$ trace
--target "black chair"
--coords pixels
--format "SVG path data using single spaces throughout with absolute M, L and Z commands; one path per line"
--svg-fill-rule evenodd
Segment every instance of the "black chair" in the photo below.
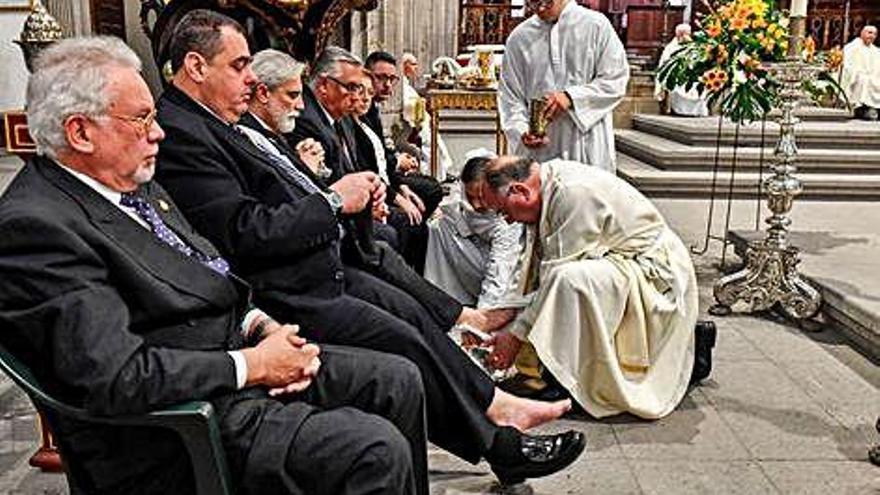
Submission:
M 96 424 L 128 426 L 158 427 L 172 430 L 179 435 L 188 452 L 193 469 L 197 495 L 233 495 L 232 484 L 213 407 L 210 403 L 199 401 L 184 403 L 162 410 L 134 416 L 106 417 L 95 416 L 80 408 L 72 407 L 58 401 L 46 394 L 33 375 L 30 369 L 0 345 L 0 368 L 29 396 L 35 407 L 49 417 L 56 415 Z M 80 469 L 75 459 L 65 457 L 62 449 L 62 458 L 69 486 L 72 494 L 87 493 L 76 476 Z

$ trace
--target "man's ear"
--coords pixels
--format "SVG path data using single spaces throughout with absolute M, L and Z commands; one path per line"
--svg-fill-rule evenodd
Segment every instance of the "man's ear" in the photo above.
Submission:
M 80 153 L 89 154 L 93 153 L 95 149 L 94 138 L 94 133 L 95 129 L 93 124 L 87 117 L 80 115 L 72 115 L 67 118 L 63 124 L 68 145 L 72 149 Z
M 185 55 L 182 68 L 194 82 L 201 83 L 205 81 L 207 72 L 207 62 L 202 55 L 194 51 L 190 51 Z
M 531 189 L 525 184 L 521 182 L 512 182 L 509 187 L 510 194 L 518 194 L 523 196 L 527 200 L 531 197 Z
M 253 98 L 258 102 L 264 105 L 268 104 L 270 91 L 267 85 L 261 82 L 257 82 L 253 87 Z

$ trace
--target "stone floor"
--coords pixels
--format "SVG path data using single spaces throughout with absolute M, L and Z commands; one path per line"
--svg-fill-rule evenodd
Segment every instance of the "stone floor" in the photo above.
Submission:
M 830 327 L 808 334 L 771 315 L 740 315 L 716 320 L 720 332 L 712 377 L 690 393 L 675 412 L 660 421 L 648 422 L 626 416 L 598 421 L 588 417 L 572 416 L 543 427 L 539 431 L 557 431 L 571 427 L 586 432 L 588 450 L 573 466 L 558 474 L 507 490 L 512 493 L 563 494 L 880 494 L 880 468 L 867 463 L 867 448 L 880 440 L 872 425 L 880 412 L 880 363 L 857 352 Z M 795 225 L 818 232 L 833 232 L 839 238 L 865 237 L 858 259 L 836 245 L 807 255 L 804 269 L 819 269 L 832 276 L 836 264 L 841 277 L 849 277 L 863 292 L 880 298 L 880 248 L 877 203 L 806 203 L 796 206 Z M 6 381 L 0 381 L 0 494 L 67 494 L 63 476 L 35 472 L 25 462 L 35 446 L 34 420 L 27 400 Z M 435 448 L 430 451 L 432 495 L 483 494 L 498 491 L 486 464 L 471 466 Z M 657 204 L 689 244 L 699 244 L 705 223 L 705 200 L 659 200 Z M 712 243 L 707 254 L 695 257 L 700 283 L 703 312 L 711 302 L 711 285 L 718 275 L 719 243 Z M 734 204 L 735 227 L 752 224 L 753 202 Z

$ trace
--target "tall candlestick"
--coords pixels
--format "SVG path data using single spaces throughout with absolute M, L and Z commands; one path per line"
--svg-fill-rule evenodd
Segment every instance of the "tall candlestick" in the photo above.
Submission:
M 808 0 L 792 0 L 791 11 L 791 17 L 806 17 L 807 13 Z

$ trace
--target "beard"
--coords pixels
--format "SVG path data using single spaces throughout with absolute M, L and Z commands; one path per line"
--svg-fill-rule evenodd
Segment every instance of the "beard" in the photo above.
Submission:
M 155 171 L 155 158 L 143 166 L 137 169 L 132 176 L 132 180 L 139 185 L 144 184 L 148 182 L 153 178 Z
M 291 133 L 295 128 L 296 124 L 296 119 L 299 115 L 300 112 L 294 111 L 284 113 L 276 118 L 277 125 L 281 134 Z

